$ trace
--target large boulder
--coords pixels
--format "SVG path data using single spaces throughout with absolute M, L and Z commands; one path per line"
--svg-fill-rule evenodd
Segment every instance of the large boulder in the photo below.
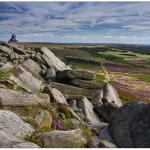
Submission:
M 49 67 L 47 70 L 45 77 L 46 80 L 53 80 L 51 81 L 55 80 L 56 76 L 56 72 L 54 68 L 55 67 Z
M 93 110 L 93 105 L 85 96 L 81 98 L 82 99 L 78 101 L 79 106 L 82 110 L 83 108 L 84 116 L 85 114 L 85 119 L 90 122 L 99 123 L 100 123 L 100 120 L 99 119 Z
M 100 104 L 98 104 L 94 106 L 94 110 L 100 118 L 102 118 L 107 122 L 111 122 L 111 117 L 114 111 L 118 109 L 118 107 L 114 104 L 106 103 L 102 105 Z
M 5 64 L 1 67 L 0 66 L 0 71 L 7 71 L 13 69 L 14 65 L 10 62 L 8 62 Z
M 89 80 L 93 80 L 95 77 L 94 73 L 86 71 L 82 71 L 70 70 L 65 70 L 63 71 L 58 71 L 57 74 L 57 81 L 64 83 L 68 83 L 73 79 L 78 79 Z
M 42 87 L 42 81 L 33 76 L 31 72 L 30 72 L 22 66 L 20 64 L 11 75 L 10 78 L 13 81 L 19 86 L 25 89 L 26 91 L 31 92 L 40 92 L 40 91 Z
M 46 86 L 45 88 L 45 92 L 48 94 L 49 94 L 51 102 L 62 103 L 68 105 L 68 104 L 65 97 L 64 96 L 59 90 L 55 88 L 51 88 L 50 86 Z
M 111 84 L 107 83 L 106 83 L 103 88 L 103 91 L 100 92 L 100 96 L 98 97 L 101 98 L 97 101 L 101 102 L 102 100 L 103 103 L 107 103 L 114 104 L 119 107 L 123 106 L 122 105 L 121 99 L 120 99 L 118 94 L 116 90 Z
M 37 94 L 31 94 L 24 92 L 20 92 L 12 90 L 0 88 L 0 102 L 2 106 L 28 106 L 33 105 L 35 106 L 41 104 L 46 105 L 50 104 L 50 100 L 49 95 L 45 94 L 41 94 L 35 95 Z
M 109 129 L 110 131 L 110 133 L 115 142 L 119 147 L 128 148 L 134 147 L 139 148 L 146 148 L 150 147 L 150 141 L 149 143 L 150 135 L 150 112 L 150 104 L 148 104 L 140 102 L 131 102 L 126 104 L 115 112 L 112 117 L 112 122 Z
M 71 68 L 64 63 L 58 58 L 47 48 L 44 47 L 40 49 L 40 53 L 42 53 L 42 58 L 46 63 L 48 66 L 52 66 L 53 67 L 57 70 L 63 71 L 64 70 L 71 70 Z
M 46 110 L 43 110 L 41 111 L 36 115 L 34 119 L 34 123 L 39 129 L 44 128 L 51 128 L 52 121 L 52 117 L 50 113 Z
M 19 138 L 25 138 L 27 136 L 31 136 L 34 131 L 35 131 L 33 127 L 30 124 L 26 123 L 22 120 L 21 119 L 19 116 L 12 112 L 3 110 L 0 110 L 0 127 L 1 131 L 3 131 L 8 134 L 12 135 Z
M 24 45 L 15 43 L 12 43 L 2 42 L 1 45 L 5 46 L 11 49 L 15 52 L 20 55 L 26 55 L 25 49 L 23 48 L 25 48 Z
M 30 59 L 29 59 L 25 61 L 22 65 L 25 69 L 32 73 L 32 75 L 41 80 L 42 80 L 41 75 L 40 77 L 40 73 L 42 70 L 39 64 L 37 64 L 34 60 Z
M 77 129 L 68 131 L 55 130 L 50 132 L 44 133 L 39 134 L 38 137 L 44 144 L 44 147 L 51 148 L 80 148 L 84 146 L 87 142 L 87 139 L 85 135 L 84 136 L 84 131 L 81 129 Z
M 0 45 L 0 52 L 2 52 L 8 55 L 9 57 L 9 58 L 13 59 L 14 57 L 14 55 L 13 50 L 12 50 L 5 46 Z
M 74 98 L 78 97 L 78 98 L 82 96 L 86 96 L 88 99 L 92 99 L 97 95 L 98 91 L 96 90 L 92 90 L 88 89 L 80 88 L 73 86 L 68 85 L 54 82 L 50 82 L 49 85 L 50 86 L 53 88 L 55 88 L 62 92 L 62 93 L 67 95 L 71 97 L 76 97 Z
M 94 81 L 89 81 L 78 79 L 74 79 L 70 81 L 69 84 L 71 84 L 71 85 L 83 88 L 90 89 L 102 89 L 103 85 L 103 84 L 98 83 Z
M 0 148 L 39 148 L 39 146 L 33 143 L 22 140 L 14 136 L 8 134 L 3 131 L 0 131 Z

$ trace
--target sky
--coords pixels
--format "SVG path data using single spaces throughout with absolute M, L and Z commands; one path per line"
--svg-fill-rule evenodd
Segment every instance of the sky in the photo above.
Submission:
M 43 42 L 66 43 L 117 43 L 140 44 L 150 44 L 150 2 L 0 2 L 0 40 L 9 40 L 11 34 L 14 33 L 17 35 L 17 39 L 22 42 Z

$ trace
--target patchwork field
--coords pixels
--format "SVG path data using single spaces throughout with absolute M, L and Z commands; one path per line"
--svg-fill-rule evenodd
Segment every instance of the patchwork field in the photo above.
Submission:
M 62 59 L 68 64 L 74 68 L 77 69 L 91 70 L 97 73 L 96 82 L 104 82 L 108 81 L 112 83 L 119 93 L 121 99 L 125 102 L 132 100 L 137 100 L 150 101 L 150 46 L 134 45 L 119 45 L 103 44 L 99 45 L 77 44 L 57 44 L 37 43 L 25 43 L 29 46 L 33 48 L 38 50 L 39 47 L 45 46 L 52 50 L 58 57 Z M 70 57 L 75 59 L 66 59 L 66 57 Z M 88 59 L 88 64 L 87 62 Z

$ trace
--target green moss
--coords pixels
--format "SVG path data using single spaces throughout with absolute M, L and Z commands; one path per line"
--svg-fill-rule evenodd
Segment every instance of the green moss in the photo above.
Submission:
M 28 141 L 34 143 L 38 145 L 42 148 L 44 147 L 44 145 L 43 141 L 38 138 L 37 139 L 36 133 L 34 133 L 30 136 L 27 136 L 23 139 L 26 141 Z
M 34 143 L 35 143 L 41 147 L 44 148 L 44 144 L 42 140 L 38 139 L 36 139 Z
M 52 130 L 52 128 L 48 127 L 44 127 L 36 130 L 38 131 L 36 132 L 48 132 Z
M 72 123 L 70 119 L 65 119 L 64 121 L 64 125 L 68 128 L 66 129 L 71 129 L 69 130 L 74 129 L 76 128 L 73 123 Z
M 85 124 L 82 126 L 81 127 L 85 132 L 87 135 L 89 139 L 92 139 L 90 138 L 96 134 L 94 133 L 92 127 L 88 125 Z
M 0 71 L 0 78 L 8 78 L 14 70 L 16 68 L 12 68 L 4 71 Z

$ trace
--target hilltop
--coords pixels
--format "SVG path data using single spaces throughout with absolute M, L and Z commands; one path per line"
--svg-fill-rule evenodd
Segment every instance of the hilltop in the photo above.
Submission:
M 146 103 L 136 100 L 131 96 L 125 99 L 128 94 L 123 95 L 121 86 L 125 79 L 118 77 L 118 65 L 125 68 L 128 72 L 132 70 L 143 72 L 143 69 L 149 75 L 148 65 L 144 69 L 139 65 L 132 62 L 141 60 L 145 62 L 149 61 L 149 55 L 146 55 L 118 50 L 112 53 L 112 48 L 105 46 L 87 46 L 59 45 L 55 44 L 50 47 L 46 45 L 27 44 L 15 42 L 0 42 L 0 119 L 1 120 L 0 127 L 0 147 L 19 148 L 37 148 L 41 147 L 50 148 L 82 148 L 84 147 L 93 148 L 137 147 L 150 147 L 149 141 L 150 135 L 148 131 L 150 124 L 149 116 L 150 114 L 150 105 L 146 102 L 150 99 L 145 99 Z M 146 82 L 139 79 L 141 84 Z M 136 78 L 134 75 L 132 81 Z M 147 87 L 150 85 L 147 81 Z M 136 83 L 140 82 L 137 79 Z M 120 82 L 120 87 L 118 87 Z

